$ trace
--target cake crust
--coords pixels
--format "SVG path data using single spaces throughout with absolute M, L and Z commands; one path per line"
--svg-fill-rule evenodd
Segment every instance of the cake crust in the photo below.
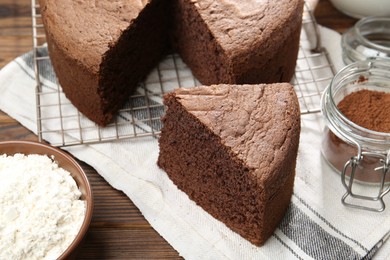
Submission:
M 285 213 L 290 202 L 294 181 L 296 160 L 300 130 L 300 120 L 299 105 L 294 91 L 290 83 L 266 85 L 214 85 L 210 87 L 198 87 L 191 89 L 178 89 L 164 97 L 167 111 L 163 119 L 164 124 L 159 142 L 160 151 L 158 161 L 158 165 L 165 170 L 173 182 L 193 200 L 210 214 L 246 239 L 256 245 L 262 245 L 272 234 Z

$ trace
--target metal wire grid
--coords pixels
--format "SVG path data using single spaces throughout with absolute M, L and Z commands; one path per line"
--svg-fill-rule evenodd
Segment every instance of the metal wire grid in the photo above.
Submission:
M 322 93 L 328 85 L 336 73 L 336 72 L 326 48 L 321 45 L 321 37 L 318 26 L 312 13 L 308 6 L 306 4 L 303 18 L 303 22 L 300 41 L 300 47 L 296 64 L 295 73 L 291 82 L 294 86 L 300 103 L 301 114 L 315 113 L 320 111 L 320 101 Z
M 164 107 L 162 103 L 162 95 L 178 87 L 192 87 L 200 84 L 192 74 L 190 70 L 177 54 L 171 54 L 165 57 L 148 76 L 145 81 L 140 83 L 135 94 L 131 96 L 126 104 L 119 112 L 114 122 L 103 128 L 98 126 L 79 113 L 66 98 L 57 81 L 51 66 L 45 43 L 45 34 L 38 5 L 32 0 L 32 14 L 35 74 L 36 78 L 37 132 L 40 140 L 46 139 L 54 146 L 65 146 L 96 143 L 125 139 L 134 139 L 147 136 L 158 137 L 162 125 L 160 119 L 164 112 Z M 314 113 L 320 111 L 320 100 L 322 93 L 335 74 L 335 71 L 326 49 L 322 47 L 316 22 L 309 7 L 305 5 L 300 45 L 295 74 L 292 81 L 299 99 L 302 114 Z

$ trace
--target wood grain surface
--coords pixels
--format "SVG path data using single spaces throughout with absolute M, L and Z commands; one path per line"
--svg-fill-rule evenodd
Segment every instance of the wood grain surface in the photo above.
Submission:
M 79 259 L 181 259 L 178 253 L 152 228 L 129 198 L 120 191 L 114 189 L 91 167 L 85 163 L 80 162 L 87 174 L 92 186 L 95 202 L 94 212 L 91 225 L 86 239 L 79 252 Z M 18 56 L 32 49 L 31 8 L 31 0 L 0 0 L 0 68 Z M 343 32 L 357 21 L 346 16 L 336 10 L 328 0 L 306 0 L 314 9 L 314 13 L 318 23 L 331 28 L 339 32 Z M 11 140 L 30 140 L 37 141 L 39 138 L 0 110 L 0 141 Z

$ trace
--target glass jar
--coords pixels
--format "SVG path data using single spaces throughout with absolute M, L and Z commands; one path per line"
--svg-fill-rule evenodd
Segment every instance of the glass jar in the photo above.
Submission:
M 390 17 L 365 17 L 360 20 L 351 28 L 343 34 L 341 42 L 343 53 L 343 59 L 346 65 L 353 62 L 373 57 L 390 58 Z
M 390 93 L 390 60 L 377 58 L 352 63 L 337 73 L 323 94 L 321 108 L 326 121 L 326 127 L 323 135 L 322 146 L 322 152 L 323 156 L 333 169 L 341 173 L 341 179 L 342 183 L 346 189 L 346 195 L 345 193 L 341 201 L 348 206 L 378 211 L 383 211 L 385 207 L 382 197 L 390 191 L 390 146 L 390 132 L 378 132 L 359 126 L 346 117 L 338 108 L 338 103 L 343 100 L 346 96 L 354 92 L 365 89 L 375 91 Z M 380 191 L 374 196 L 367 196 L 353 193 L 352 187 L 356 182 L 377 185 Z M 378 208 L 357 205 L 345 202 L 348 196 L 358 199 L 380 202 L 380 207 Z

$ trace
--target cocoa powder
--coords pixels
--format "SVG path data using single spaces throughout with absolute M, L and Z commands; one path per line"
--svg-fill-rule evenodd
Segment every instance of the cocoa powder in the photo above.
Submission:
M 338 105 L 338 109 L 351 121 L 362 127 L 375 131 L 390 133 L 390 93 L 367 90 L 361 90 L 347 95 Z M 322 153 L 327 160 L 337 171 L 341 172 L 346 162 L 352 157 L 357 155 L 357 148 L 345 142 L 332 133 L 329 129 L 325 129 L 322 147 Z M 375 169 L 381 165 L 378 159 L 368 157 L 361 160 L 360 167 L 356 168 L 355 179 L 367 183 L 381 183 L 381 176 Z M 387 174 L 385 180 L 386 184 L 390 182 L 390 174 Z M 350 172 L 345 174 L 349 176 Z
M 339 138 L 326 127 L 324 134 L 322 142 L 322 152 L 324 156 L 332 167 L 339 173 L 343 170 L 345 163 L 358 154 L 357 147 L 351 145 L 345 142 Z M 381 166 L 381 162 L 377 158 L 367 157 L 363 157 L 359 167 L 356 170 L 354 178 L 359 181 L 372 184 L 381 182 L 382 178 L 378 171 L 375 170 L 376 168 Z M 390 183 L 390 174 L 386 174 L 385 183 Z M 346 171 L 346 176 L 350 176 L 350 171 Z
M 358 125 L 371 130 L 379 132 L 390 132 L 390 93 L 368 90 L 364 89 L 350 94 L 345 97 L 338 105 L 339 110 L 350 120 Z

